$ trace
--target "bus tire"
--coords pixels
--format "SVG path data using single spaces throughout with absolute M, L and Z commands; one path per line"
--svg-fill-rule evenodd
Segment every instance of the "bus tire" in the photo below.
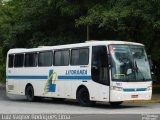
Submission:
M 117 102 L 109 102 L 111 106 L 116 107 L 120 106 L 123 102 L 121 101 Z
M 34 90 L 32 86 L 33 85 L 28 85 L 30 86 L 27 86 L 26 90 L 25 94 L 26 92 L 26 97 L 29 102 L 32 102 L 36 100 L 36 97 L 34 95 Z
M 80 89 L 77 94 L 77 99 L 80 105 L 83 106 L 87 106 L 85 107 L 91 106 L 95 104 L 95 101 L 90 101 L 88 89 L 87 91 L 87 88 L 84 87 Z

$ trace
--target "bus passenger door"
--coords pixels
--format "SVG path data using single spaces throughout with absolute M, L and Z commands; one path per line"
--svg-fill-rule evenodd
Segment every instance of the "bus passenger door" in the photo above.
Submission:
M 92 49 L 92 67 L 91 71 L 92 73 L 92 77 L 93 81 L 95 81 L 96 82 L 98 87 L 97 86 L 99 93 L 99 97 L 100 101 L 109 101 L 109 92 L 110 94 L 109 89 L 109 69 L 108 62 L 107 51 L 106 46 L 93 46 Z

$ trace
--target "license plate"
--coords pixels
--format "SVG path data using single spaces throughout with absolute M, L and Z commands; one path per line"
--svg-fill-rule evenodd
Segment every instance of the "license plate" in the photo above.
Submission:
M 131 98 L 138 98 L 138 95 L 131 95 Z

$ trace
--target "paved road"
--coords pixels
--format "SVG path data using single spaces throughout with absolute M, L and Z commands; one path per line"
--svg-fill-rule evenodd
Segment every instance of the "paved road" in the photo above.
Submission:
M 27 102 L 25 98 L 25 96 L 17 96 L 9 95 L 9 97 L 7 97 L 5 92 L 4 90 L 0 90 L 0 119 L 2 119 L 2 114 L 52 114 L 73 114 L 69 117 L 72 118 L 69 120 L 121 120 L 140 120 L 144 117 L 146 117 L 147 118 L 142 120 L 146 120 L 151 120 L 152 118 L 155 120 L 160 120 L 160 115 L 157 116 L 158 115 L 156 114 L 160 114 L 160 103 L 123 103 L 120 107 L 116 108 L 115 108 L 111 106 L 107 103 L 99 103 L 92 107 L 83 107 L 79 106 L 77 102 L 68 100 L 64 102 L 59 103 L 54 101 L 54 100 L 49 99 L 45 99 L 37 102 Z M 157 115 L 152 117 L 152 114 Z M 151 114 L 151 119 L 148 119 L 150 116 Z
M 41 101 L 35 102 L 27 102 L 24 96 L 10 96 L 10 98 L 6 97 L 5 92 L 6 91 L 1 90 L 0 93 L 0 113 L 55 113 L 74 114 L 160 114 L 160 103 L 123 103 L 120 107 L 116 108 L 115 108 L 111 106 L 107 103 L 99 103 L 92 107 L 83 107 L 79 106 L 77 102 L 71 101 L 66 101 L 59 103 L 54 101 L 50 99 L 46 99 Z

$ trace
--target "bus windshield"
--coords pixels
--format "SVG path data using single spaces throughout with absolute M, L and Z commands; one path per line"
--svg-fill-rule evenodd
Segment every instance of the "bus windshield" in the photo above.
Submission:
M 111 45 L 110 44 L 109 49 L 111 55 L 112 67 L 112 79 L 116 81 L 142 81 L 151 80 L 150 68 L 147 56 L 145 50 L 143 46 L 133 45 Z

